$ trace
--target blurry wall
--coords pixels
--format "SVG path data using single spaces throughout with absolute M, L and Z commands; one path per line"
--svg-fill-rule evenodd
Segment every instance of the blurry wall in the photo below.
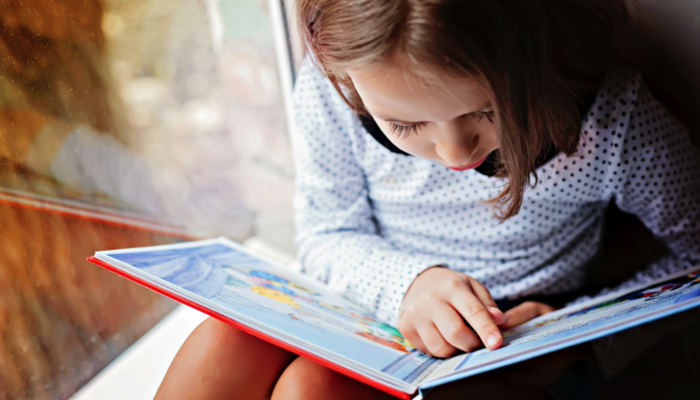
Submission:
M 655 26 L 659 48 L 649 50 L 650 55 L 654 57 L 648 76 L 653 91 L 676 116 L 687 125 L 696 145 L 700 146 L 700 76 L 698 72 L 700 68 L 700 0 L 639 0 Z
M 241 241 L 255 234 L 293 254 L 292 206 L 293 171 L 267 3 L 261 0 L 9 0 L 0 2 L 0 333 L 0 399 L 65 399 L 171 310 L 174 303 L 84 261 L 97 250 L 171 243 L 190 238 L 224 235 Z

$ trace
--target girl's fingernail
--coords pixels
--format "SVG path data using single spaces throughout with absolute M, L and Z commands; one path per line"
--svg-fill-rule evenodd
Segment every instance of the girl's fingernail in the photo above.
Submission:
M 503 313 L 502 312 L 499 308 L 495 307 L 490 307 L 488 308 L 492 311 Z
M 487 346 L 490 347 L 494 346 L 498 341 L 499 339 L 497 335 L 493 334 L 491 334 L 487 339 Z

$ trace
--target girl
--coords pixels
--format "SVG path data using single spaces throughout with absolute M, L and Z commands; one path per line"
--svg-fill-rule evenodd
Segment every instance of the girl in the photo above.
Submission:
M 631 64 L 630 37 L 640 34 L 623 0 L 540 0 L 527 2 L 448 0 L 299 0 L 297 7 L 301 34 L 310 53 L 296 83 L 297 132 L 295 143 L 298 190 L 296 198 L 299 256 L 304 271 L 373 310 L 386 321 L 395 325 L 419 349 L 440 358 L 485 346 L 492 350 L 502 345 L 501 331 L 553 310 L 580 295 L 587 269 L 599 254 L 604 210 L 612 198 L 622 210 L 635 214 L 671 251 L 622 285 L 629 286 L 700 264 L 700 158 L 685 130 L 649 92 L 639 73 L 623 66 Z M 384 395 L 213 320 L 199 327 L 180 351 L 161 387 L 157 398 L 333 399 L 338 398 L 380 398 Z M 514 379 L 506 381 L 488 374 L 461 383 L 463 393 L 543 395 L 541 390 Z M 554 362 L 540 385 L 547 384 L 583 353 L 575 349 Z

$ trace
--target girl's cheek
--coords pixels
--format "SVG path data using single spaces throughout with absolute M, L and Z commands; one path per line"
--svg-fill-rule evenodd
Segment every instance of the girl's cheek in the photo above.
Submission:
M 424 137 L 423 138 L 420 133 L 417 135 L 413 135 L 408 138 L 396 138 L 396 137 L 389 139 L 400 149 L 409 154 L 420 158 L 429 159 L 435 159 L 434 143 Z
M 489 123 L 487 127 L 485 127 L 481 134 L 484 140 L 483 142 L 485 146 L 490 148 L 494 150 L 500 147 L 500 137 L 495 123 Z

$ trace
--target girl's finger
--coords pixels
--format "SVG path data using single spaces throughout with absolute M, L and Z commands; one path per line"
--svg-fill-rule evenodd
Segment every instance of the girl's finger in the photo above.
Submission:
M 505 322 L 499 325 L 501 329 L 508 329 L 517 326 L 537 317 L 551 312 L 555 310 L 555 308 L 546 304 L 537 302 L 525 302 L 511 309 L 505 313 Z
M 429 323 L 418 327 L 418 332 L 422 341 L 427 348 L 428 354 L 437 357 L 443 358 L 451 356 L 457 352 L 457 348 L 449 344 L 443 337 L 436 326 L 432 323 Z
M 466 352 L 472 351 L 481 347 L 482 343 L 478 336 L 469 328 L 464 323 L 462 317 L 458 314 L 456 310 L 451 307 L 445 307 L 435 314 L 433 318 L 435 325 L 442 336 L 447 343 L 456 348 Z
M 467 286 L 460 290 L 455 291 L 454 298 L 452 305 L 472 327 L 486 347 L 492 350 L 499 347 L 502 343 L 502 336 L 500 330 L 496 325 L 487 308 Z
M 403 337 L 409 341 L 411 345 L 423 353 L 428 354 L 428 349 L 422 341 L 418 332 L 414 329 L 407 329 L 405 332 L 401 331 Z
M 490 291 L 477 280 L 469 277 L 468 281 L 474 293 L 482 302 L 482 303 L 488 307 L 497 307 L 496 303 L 491 296 Z
M 504 322 L 505 318 L 504 314 L 498 307 L 496 303 L 493 299 L 491 295 L 489 290 L 478 281 L 476 279 L 470 278 L 469 281 L 471 287 L 474 293 L 481 301 L 487 308 L 493 319 L 495 324 L 498 325 Z

